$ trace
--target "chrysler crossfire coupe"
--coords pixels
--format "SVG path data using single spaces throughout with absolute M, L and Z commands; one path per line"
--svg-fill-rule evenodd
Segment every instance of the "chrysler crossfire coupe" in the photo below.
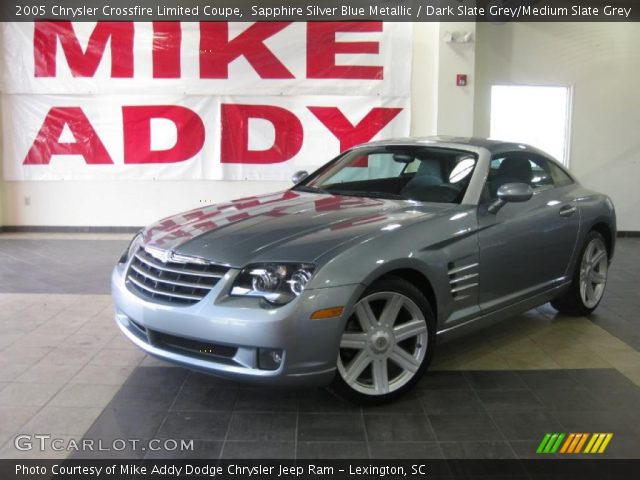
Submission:
M 182 366 L 223 377 L 272 385 L 330 385 L 340 395 L 364 404 L 388 402 L 410 389 L 426 370 L 437 343 L 549 302 L 562 313 L 581 316 L 590 314 L 602 299 L 616 239 L 615 211 L 609 197 L 583 187 L 562 165 L 532 146 L 478 139 L 437 137 L 374 142 L 349 149 L 313 173 L 297 172 L 290 190 L 202 207 L 161 220 L 137 233 L 115 267 L 112 278 L 116 322 L 126 337 L 147 353 Z

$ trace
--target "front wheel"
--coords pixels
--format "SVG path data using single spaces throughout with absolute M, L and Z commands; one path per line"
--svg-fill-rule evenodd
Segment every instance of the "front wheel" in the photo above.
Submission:
M 419 379 L 426 369 L 431 358 L 435 344 L 435 319 L 429 302 L 416 287 L 400 278 L 390 277 L 376 282 L 366 290 L 355 306 L 347 321 L 341 339 L 337 363 L 337 374 L 332 386 L 339 395 L 361 404 L 381 404 L 392 400 L 409 390 Z
M 579 262 L 574 273 L 571 286 L 563 296 L 552 301 L 551 305 L 559 311 L 570 315 L 579 316 L 589 315 L 595 310 L 603 297 L 607 279 L 609 262 L 608 253 L 604 238 L 598 231 L 591 231 L 586 237 Z

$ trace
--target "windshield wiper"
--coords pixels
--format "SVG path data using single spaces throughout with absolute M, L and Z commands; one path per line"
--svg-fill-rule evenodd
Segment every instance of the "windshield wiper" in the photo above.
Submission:
M 375 198 L 392 199 L 403 200 L 406 198 L 397 194 L 373 191 L 347 191 L 332 190 L 328 192 L 334 195 L 348 196 L 365 197 Z

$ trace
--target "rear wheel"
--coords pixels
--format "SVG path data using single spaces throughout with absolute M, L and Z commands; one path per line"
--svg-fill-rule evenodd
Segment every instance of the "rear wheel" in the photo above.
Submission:
M 576 267 L 570 288 L 563 296 L 552 301 L 551 305 L 559 311 L 570 315 L 579 316 L 589 315 L 595 310 L 603 297 L 607 279 L 609 261 L 607 247 L 603 237 L 598 231 L 591 231 L 586 237 L 579 262 Z
M 434 326 L 435 319 L 428 301 L 415 286 L 397 277 L 390 277 L 377 282 L 367 289 L 354 307 L 351 315 L 347 321 L 342 335 L 337 363 L 337 374 L 332 386 L 339 395 L 361 404 L 378 404 L 390 401 L 406 392 L 417 382 L 428 366 L 435 344 Z

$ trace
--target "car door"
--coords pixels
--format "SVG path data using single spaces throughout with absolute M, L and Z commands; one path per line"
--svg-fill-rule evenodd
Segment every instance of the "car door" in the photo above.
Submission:
M 567 268 L 573 252 L 579 227 L 579 211 L 571 194 L 574 184 L 573 180 L 551 161 L 540 155 L 522 151 L 504 153 L 493 157 L 482 201 L 478 211 L 480 264 L 480 307 L 483 312 L 489 312 L 544 291 L 562 282 L 567 274 Z M 514 182 L 528 183 L 532 187 L 534 194 L 530 200 L 520 203 L 507 203 L 496 213 L 488 213 L 487 206 L 496 199 L 497 189 L 500 185 Z

